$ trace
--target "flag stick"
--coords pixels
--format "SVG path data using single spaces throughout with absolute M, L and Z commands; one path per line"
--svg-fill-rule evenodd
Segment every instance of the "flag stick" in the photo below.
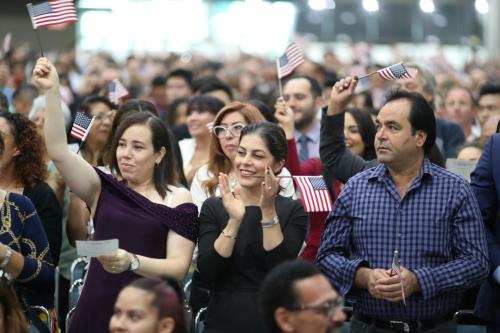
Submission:
M 277 73 L 278 75 L 279 91 L 280 97 L 283 97 L 283 90 L 281 78 L 280 73 L 279 58 L 276 58 Z
M 372 75 L 377 74 L 377 71 L 373 71 L 375 72 L 372 72 L 368 74 L 358 77 L 358 80 L 368 77 Z
M 41 41 L 39 34 L 37 29 L 34 29 L 37 40 L 40 48 L 41 56 L 42 57 L 44 57 L 44 54 Z
M 78 155 L 80 151 L 83 147 L 85 143 L 85 141 L 81 141 L 81 142 L 78 149 L 76 153 L 76 155 Z

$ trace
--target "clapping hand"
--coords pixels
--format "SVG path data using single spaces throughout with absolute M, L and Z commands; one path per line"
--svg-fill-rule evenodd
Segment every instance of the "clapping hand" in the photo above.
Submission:
M 223 205 L 231 220 L 241 222 L 245 213 L 245 207 L 240 197 L 240 186 L 237 184 L 232 192 L 231 189 L 228 176 L 223 173 L 219 173 L 219 183 Z
M 279 186 L 279 179 L 274 174 L 270 166 L 267 166 L 265 173 L 264 180 L 262 183 L 262 188 L 260 201 L 260 205 L 262 210 L 274 210 L 275 206 L 275 199 L 278 192 Z
M 48 59 L 44 57 L 37 59 L 35 67 L 33 71 L 33 76 L 32 81 L 35 86 L 39 89 L 45 92 L 59 85 L 59 78 L 56 69 Z

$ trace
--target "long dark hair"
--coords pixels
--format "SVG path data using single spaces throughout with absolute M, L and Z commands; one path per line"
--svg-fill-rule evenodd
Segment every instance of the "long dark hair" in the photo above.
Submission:
M 151 102 L 138 99 L 129 99 L 120 106 L 114 118 L 110 135 L 110 139 L 105 149 L 104 158 L 104 165 L 110 165 L 112 157 L 111 148 L 112 142 L 118 127 L 123 120 L 128 116 L 132 114 L 147 112 L 159 118 L 159 114 L 156 108 Z M 179 147 L 171 131 L 167 128 L 169 136 L 169 146 L 166 151 L 170 150 L 175 157 L 173 160 L 174 165 L 173 168 L 176 181 L 170 184 L 172 184 L 177 186 L 181 184 L 187 187 L 187 181 L 181 167 L 183 165 L 182 158 Z
M 131 126 L 140 124 L 145 125 L 151 130 L 152 143 L 155 152 L 159 152 L 163 146 L 166 151 L 165 155 L 160 162 L 154 169 L 154 183 L 156 191 L 164 198 L 168 190 L 168 184 L 176 184 L 176 175 L 174 170 L 175 164 L 174 155 L 171 146 L 168 131 L 161 119 L 148 112 L 141 112 L 127 116 L 119 125 L 113 138 L 111 149 L 111 154 L 110 169 L 114 172 L 121 176 L 116 156 L 116 152 L 119 141 L 125 131 Z
M 363 141 L 365 148 L 361 157 L 367 161 L 372 160 L 376 158 L 376 154 L 374 144 L 375 136 L 376 132 L 376 128 L 371 116 L 368 112 L 357 108 L 349 108 L 345 110 L 354 118 L 354 119 L 359 129 L 359 132 Z

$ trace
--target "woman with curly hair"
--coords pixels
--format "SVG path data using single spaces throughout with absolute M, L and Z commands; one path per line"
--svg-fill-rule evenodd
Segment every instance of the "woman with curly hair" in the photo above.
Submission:
M 53 304 L 54 282 L 54 269 L 47 239 L 38 215 L 31 201 L 23 195 L 0 189 L 0 270 L 14 280 L 14 288 L 23 301 L 24 305 L 39 305 L 51 308 Z M 0 131 L 0 165 L 4 163 L 9 147 L 7 138 Z M 10 308 L 12 304 L 4 299 L 5 294 L 0 285 L 0 307 L 4 306 L 4 312 L 15 312 Z M 5 332 L 17 332 L 9 329 Z M 6 321 L 3 319 L 4 326 Z
M 51 255 L 55 266 L 57 266 L 60 252 L 62 237 L 62 209 L 53 191 L 45 181 L 47 174 L 47 166 L 44 159 L 45 151 L 43 140 L 37 131 L 36 125 L 23 115 L 16 113 L 0 112 L 0 132 L 3 136 L 5 147 L 4 153 L 0 163 L 0 188 L 13 193 L 23 194 L 31 200 L 41 220 L 49 242 Z

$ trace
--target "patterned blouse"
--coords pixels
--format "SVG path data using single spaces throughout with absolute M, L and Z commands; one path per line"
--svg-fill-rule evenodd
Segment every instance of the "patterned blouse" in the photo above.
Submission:
M 53 306 L 54 282 L 54 269 L 48 243 L 47 237 L 40 220 L 34 207 L 30 200 L 26 197 L 22 195 L 14 193 L 7 193 L 5 200 L 0 210 L 1 223 L 0 234 L 0 242 L 9 246 L 12 250 L 16 251 L 24 256 L 24 265 L 22 271 L 15 281 L 15 288 L 19 295 L 25 300 L 28 305 L 40 305 L 50 308 Z

